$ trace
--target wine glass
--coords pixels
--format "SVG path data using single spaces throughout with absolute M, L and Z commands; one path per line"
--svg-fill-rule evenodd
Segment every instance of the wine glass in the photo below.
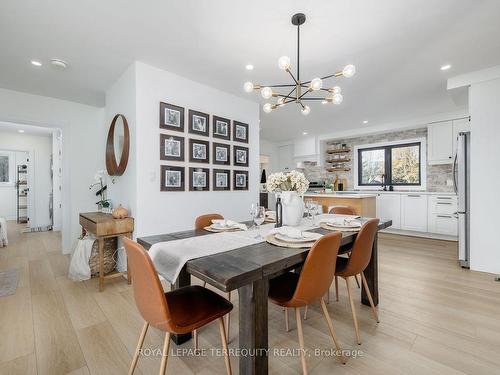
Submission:
M 312 201 L 310 205 L 310 209 L 309 210 L 312 216 L 312 223 L 314 226 L 315 222 L 315 217 L 319 210 L 318 204 L 316 202 Z
M 259 206 L 256 209 L 255 214 L 253 218 L 254 223 L 257 225 L 257 230 L 261 229 L 260 228 L 260 226 L 265 220 L 265 207 Z M 255 238 L 262 238 L 259 231 L 259 235 Z
M 313 200 L 311 199 L 307 199 L 305 202 L 305 206 L 308 219 L 309 218 L 311 217 L 311 211 Z
M 250 210 L 250 214 L 252 222 L 254 221 L 254 217 L 256 216 L 258 209 L 259 205 L 255 203 L 252 203 L 251 206 Z M 253 223 L 250 229 L 253 229 L 255 226 Z

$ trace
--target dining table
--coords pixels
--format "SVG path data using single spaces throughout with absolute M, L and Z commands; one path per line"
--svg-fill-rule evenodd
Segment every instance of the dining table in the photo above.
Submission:
M 277 246 L 263 241 L 258 243 L 215 254 L 192 259 L 186 262 L 172 286 L 173 289 L 180 288 L 191 285 L 191 275 L 224 292 L 238 290 L 239 306 L 239 333 L 238 338 L 239 374 L 267 374 L 269 357 L 268 338 L 268 300 L 269 280 L 286 272 L 300 270 L 311 248 L 294 248 Z M 138 242 L 148 251 L 154 244 L 202 236 L 210 236 L 214 233 L 203 229 L 192 229 L 178 232 L 154 235 L 137 238 Z M 364 272 L 375 306 L 379 302 L 378 279 L 378 231 L 374 241 L 370 262 Z M 346 253 L 350 251 L 357 235 L 356 231 L 342 231 L 342 238 L 339 253 Z M 179 345 L 191 339 L 192 335 L 190 333 L 181 335 L 172 335 L 172 340 Z M 381 219 L 377 229 L 382 230 L 392 225 L 392 221 Z M 363 285 L 361 291 L 361 302 L 369 307 L 369 300 Z M 323 234 L 331 233 L 331 231 L 318 226 L 307 231 Z M 368 218 L 358 218 L 362 222 Z

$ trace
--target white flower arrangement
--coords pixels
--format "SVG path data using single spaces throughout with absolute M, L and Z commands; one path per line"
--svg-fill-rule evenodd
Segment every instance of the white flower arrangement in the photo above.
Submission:
M 304 194 L 307 190 L 309 186 L 309 182 L 303 173 L 293 170 L 287 173 L 280 172 L 271 174 L 267 179 L 266 188 L 268 192 L 275 193 L 286 191 L 296 191 L 300 195 Z

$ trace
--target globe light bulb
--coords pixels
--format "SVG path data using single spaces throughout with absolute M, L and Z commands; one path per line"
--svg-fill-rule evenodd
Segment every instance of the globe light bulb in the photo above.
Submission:
M 310 89 L 314 91 L 320 90 L 322 88 L 323 84 L 322 80 L 319 78 L 315 78 L 311 81 L 310 85 Z
M 332 92 L 334 94 L 340 94 L 342 90 L 341 91 L 341 87 L 337 86 L 334 86 L 333 88 L 328 91 Z
M 245 92 L 249 93 L 253 91 L 254 89 L 254 85 L 253 83 L 248 81 L 249 82 L 245 82 L 243 86 Z
M 285 70 L 289 69 L 290 65 L 290 58 L 287 56 L 281 56 L 278 61 L 278 65 L 280 69 Z
M 268 99 L 272 97 L 273 92 L 271 88 L 269 87 L 265 87 L 261 89 L 261 94 L 264 99 Z
M 301 113 L 306 116 L 310 113 L 311 110 L 309 106 L 305 105 L 301 110 Z
M 342 73 L 344 77 L 348 78 L 352 77 L 356 73 L 356 69 L 354 65 L 350 64 L 348 65 L 346 65 L 343 70 Z
M 284 105 L 285 98 L 283 97 L 279 97 L 277 101 L 277 105 L 280 106 Z
M 269 103 L 265 103 L 263 106 L 263 111 L 266 113 L 270 113 L 272 110 L 272 105 Z
M 332 97 L 332 101 L 333 103 L 339 105 L 337 104 L 341 104 L 343 100 L 343 96 L 340 94 L 334 94 Z

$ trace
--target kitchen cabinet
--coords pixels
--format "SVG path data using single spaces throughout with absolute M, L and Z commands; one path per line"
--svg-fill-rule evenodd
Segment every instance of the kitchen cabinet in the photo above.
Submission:
M 398 194 L 382 194 L 378 193 L 376 201 L 376 207 L 377 217 L 379 218 L 392 220 L 392 224 L 391 229 L 401 229 L 401 196 Z
M 456 236 L 458 235 L 458 221 L 456 213 L 457 209 L 457 196 L 443 196 L 437 195 L 429 197 L 428 208 L 428 232 L 432 233 Z
M 318 154 L 316 138 L 314 137 L 303 137 L 303 138 L 295 140 L 293 146 L 293 154 L 295 158 L 298 158 L 315 156 Z
M 428 125 L 428 156 L 427 160 L 429 165 L 442 164 L 447 164 L 453 162 L 453 121 L 445 121 Z
M 427 195 L 415 193 L 416 194 L 401 194 L 401 229 L 412 231 L 427 232 L 428 228 L 427 224 L 428 222 L 428 208 Z
M 293 145 L 291 144 L 286 144 L 288 145 L 283 145 L 278 147 L 279 170 L 282 171 L 288 170 L 292 170 L 296 167 L 295 166 L 293 159 Z

